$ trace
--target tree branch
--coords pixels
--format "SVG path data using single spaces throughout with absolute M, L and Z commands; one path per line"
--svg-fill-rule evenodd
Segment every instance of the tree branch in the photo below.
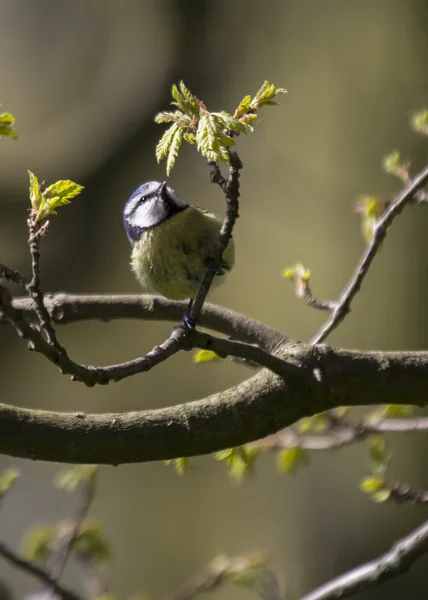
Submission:
M 311 341 L 312 344 L 318 344 L 324 341 L 333 330 L 337 328 L 349 312 L 351 304 L 354 298 L 359 291 L 372 263 L 378 252 L 380 247 L 386 236 L 389 227 L 393 221 L 402 211 L 407 204 L 412 201 L 415 195 L 428 181 L 428 165 L 420 173 L 413 178 L 395 198 L 390 204 L 375 226 L 372 239 L 366 248 L 351 278 L 341 295 L 337 304 L 334 308 L 327 320 Z
M 227 181 L 221 176 L 221 172 L 217 165 L 213 168 L 213 161 L 209 162 L 212 181 L 220 186 L 225 195 L 226 201 L 226 211 L 220 231 L 218 239 L 214 248 L 213 263 L 212 268 L 208 269 L 199 289 L 197 296 L 192 302 L 188 317 L 190 321 L 197 322 L 203 306 L 208 294 L 214 278 L 216 276 L 215 269 L 221 267 L 223 253 L 231 239 L 233 230 L 236 222 L 239 216 L 239 184 L 240 170 L 243 166 L 236 152 L 231 152 L 229 164 L 229 177 Z
M 410 534 L 394 544 L 389 551 L 377 558 L 340 576 L 301 598 L 301 600 L 333 600 L 350 596 L 364 589 L 377 586 L 409 570 L 416 560 L 428 552 L 428 522 L 426 522 Z
M 180 350 L 189 350 L 196 347 L 209 348 L 220 353 L 225 356 L 236 356 L 243 359 L 249 358 L 252 362 L 256 362 L 282 376 L 301 371 L 296 363 L 292 364 L 267 352 L 261 348 L 244 343 L 213 337 L 181 326 L 174 329 L 166 340 L 141 357 L 122 363 L 100 367 L 80 365 L 68 357 L 67 353 L 59 351 L 56 346 L 45 340 L 41 332 L 25 320 L 22 314 L 12 306 L 11 299 L 6 289 L 0 285 L 0 305 L 6 318 L 22 338 L 29 340 L 29 349 L 37 351 L 54 364 L 58 366 L 62 374 L 71 374 L 72 379 L 83 383 L 88 386 L 99 384 L 104 385 L 113 381 L 116 382 L 139 373 L 145 372 L 169 358 Z
M 275 434 L 248 444 L 249 448 L 254 448 L 274 451 L 297 447 L 311 451 L 326 451 L 339 449 L 367 439 L 369 436 L 381 433 L 403 433 L 428 432 L 428 417 L 417 417 L 415 418 L 397 418 L 385 419 L 375 424 L 370 424 L 363 420 L 354 422 L 346 419 L 341 419 L 336 423 L 332 423 L 324 432 L 310 434 L 298 432 L 293 426 L 284 429 Z
M 58 355 L 63 355 L 66 359 L 67 355 L 65 350 L 58 342 L 55 331 L 52 325 L 49 313 L 44 304 L 44 296 L 41 290 L 40 283 L 40 241 L 46 230 L 48 222 L 45 222 L 42 226 L 37 219 L 37 213 L 32 211 L 28 219 L 29 239 L 28 241 L 31 257 L 32 277 L 25 287 L 34 303 L 36 313 L 38 317 L 41 330 L 45 334 L 47 342 Z
M 51 588 L 58 596 L 62 600 L 82 600 L 79 596 L 54 580 L 47 571 L 29 561 L 23 559 L 1 542 L 0 543 L 0 556 L 12 565 L 33 576 L 43 583 Z
M 105 322 L 118 319 L 139 319 L 153 321 L 163 321 L 180 322 L 187 307 L 187 302 L 172 301 L 160 296 L 150 295 L 76 295 L 63 293 L 45 294 L 45 305 L 53 321 L 62 325 L 84 320 L 100 320 Z M 294 341 L 281 332 L 261 322 L 225 308 L 209 303 L 205 303 L 199 318 L 202 326 L 251 344 L 258 344 L 269 352 L 281 344 Z M 22 297 L 12 298 L 12 306 L 23 314 L 27 320 L 34 320 L 36 316 L 31 299 Z M 0 313 L 0 325 L 8 322 Z
M 12 282 L 24 288 L 28 285 L 28 281 L 22 274 L 15 270 L 10 268 L 4 264 L 0 263 L 0 280 L 4 280 L 8 282 Z
M 68 463 L 99 464 L 116 464 L 162 460 L 206 454 L 222 449 L 242 445 L 262 438 L 292 424 L 301 418 L 339 406 L 377 405 L 384 402 L 424 406 L 428 403 L 428 352 L 363 352 L 338 350 L 325 346 L 300 346 L 293 348 L 292 358 L 302 363 L 304 372 L 310 375 L 316 366 L 321 377 L 295 376 L 282 378 L 265 369 L 235 387 L 201 400 L 157 410 L 107 414 L 61 413 L 23 409 L 0 404 L 0 453 L 18 457 Z
M 58 582 L 64 570 L 69 559 L 72 547 L 82 525 L 86 518 L 91 505 L 94 499 L 95 494 L 97 474 L 95 470 L 93 474 L 87 481 L 82 482 L 81 498 L 79 503 L 74 521 L 70 527 L 58 541 L 58 546 L 53 553 L 48 564 L 48 570 L 51 574 L 53 580 Z

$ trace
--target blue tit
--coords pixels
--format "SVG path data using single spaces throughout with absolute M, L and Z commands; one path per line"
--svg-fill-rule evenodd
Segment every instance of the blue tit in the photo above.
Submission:
M 171 299 L 180 300 L 195 298 L 207 270 L 212 264 L 214 246 L 218 238 L 222 222 L 215 215 L 200 208 L 187 204 L 164 182 L 150 181 L 139 186 L 126 203 L 123 214 L 124 227 L 132 247 L 131 266 L 136 278 L 142 286 Z M 221 277 L 214 277 L 213 287 L 222 281 L 226 272 L 230 270 L 234 262 L 234 245 L 232 239 L 223 254 L 223 263 L 220 267 Z

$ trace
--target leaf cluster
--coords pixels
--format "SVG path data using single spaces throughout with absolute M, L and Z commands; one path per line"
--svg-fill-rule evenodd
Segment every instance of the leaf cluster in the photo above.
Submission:
M 173 85 L 171 91 L 173 100 L 171 104 L 176 108 L 172 111 L 162 111 L 155 116 L 155 122 L 159 124 L 170 124 L 158 142 L 156 149 L 156 157 L 158 162 L 166 158 L 166 171 L 168 176 L 175 163 L 183 141 L 196 146 L 198 151 L 210 161 L 221 162 L 228 162 L 230 157 L 229 148 L 235 144 L 235 137 L 242 133 L 246 134 L 253 129 L 253 124 L 257 117 L 258 110 L 263 106 L 279 104 L 275 99 L 281 94 L 287 93 L 284 88 L 276 88 L 271 82 L 265 82 L 254 97 L 246 96 L 240 103 L 232 115 L 226 111 L 216 112 L 210 112 L 204 103 L 191 93 L 182 80 L 178 86 Z
M 57 214 L 57 209 L 70 203 L 72 198 L 80 194 L 84 187 L 70 180 L 60 180 L 43 189 L 36 175 L 28 170 L 30 184 L 29 189 L 29 193 L 33 215 L 34 213 L 38 222 L 50 216 Z

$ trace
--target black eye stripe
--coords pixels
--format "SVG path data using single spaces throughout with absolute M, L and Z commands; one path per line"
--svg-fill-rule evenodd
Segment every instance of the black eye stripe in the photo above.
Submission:
M 132 218 L 135 214 L 135 213 L 141 205 L 156 198 L 156 194 L 149 194 L 151 195 L 144 196 L 140 198 L 139 199 L 135 204 L 131 211 L 127 213 L 127 217 L 128 219 Z

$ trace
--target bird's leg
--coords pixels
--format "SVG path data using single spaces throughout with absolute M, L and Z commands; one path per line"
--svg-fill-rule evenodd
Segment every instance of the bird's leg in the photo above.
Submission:
M 196 320 L 191 316 L 191 312 L 193 304 L 193 299 L 190 299 L 189 303 L 183 316 L 182 321 L 182 325 L 190 332 L 195 330 L 197 324 L 199 324 L 197 320 Z

